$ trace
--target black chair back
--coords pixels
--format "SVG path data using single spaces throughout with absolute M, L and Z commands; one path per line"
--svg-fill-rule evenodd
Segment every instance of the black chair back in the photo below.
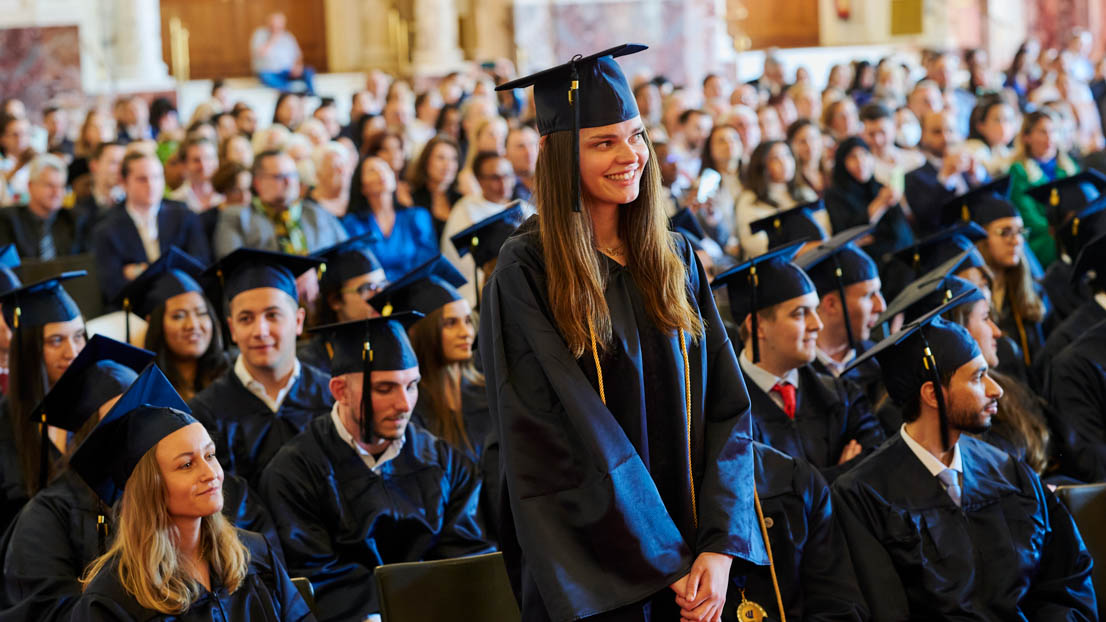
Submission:
M 431 620 L 449 620 L 453 622 L 519 622 L 521 617 L 504 565 L 501 552 L 482 555 L 444 560 L 381 565 L 374 570 L 383 622 L 423 622 Z
M 1095 562 L 1093 569 L 1092 581 L 1098 598 L 1099 614 L 1100 619 L 1106 619 L 1106 482 L 1082 485 L 1066 485 L 1057 487 L 1055 493 L 1060 501 L 1066 506 L 1072 516 L 1088 550 Z

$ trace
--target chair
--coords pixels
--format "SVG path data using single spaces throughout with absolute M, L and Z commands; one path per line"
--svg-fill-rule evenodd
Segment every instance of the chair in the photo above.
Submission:
M 449 620 L 453 622 L 518 622 L 521 618 L 506 572 L 501 553 L 497 553 L 443 560 L 381 565 L 374 570 L 383 622 L 423 622 L 431 620 Z
M 314 589 L 308 578 L 302 577 L 292 577 L 291 581 L 309 608 L 313 615 L 317 615 L 315 599 L 314 598 Z
M 1067 485 L 1056 487 L 1055 494 L 1071 513 L 1088 550 L 1095 561 L 1092 579 L 1096 595 L 1106 595 L 1106 482 L 1082 485 Z M 1098 604 L 1100 618 L 1106 619 L 1106 596 L 1100 596 Z

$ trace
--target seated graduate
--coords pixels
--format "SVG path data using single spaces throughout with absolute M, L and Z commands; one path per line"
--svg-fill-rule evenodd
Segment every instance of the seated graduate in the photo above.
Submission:
M 419 396 L 420 367 L 404 329 L 421 314 L 401 313 L 391 316 L 316 328 L 325 336 L 333 373 L 329 387 L 336 401 L 329 416 L 314 419 L 302 434 L 283 446 L 262 473 L 261 490 L 276 520 L 291 574 L 308 577 L 314 587 L 319 621 L 365 620 L 380 610 L 372 574 L 376 565 L 456 557 L 492 551 L 483 533 L 478 507 L 480 483 L 474 464 L 458 451 L 409 420 Z
M 367 301 L 381 290 L 388 284 L 384 269 L 369 247 L 378 237 L 372 233 L 366 233 L 312 254 L 325 263 L 320 267 L 319 292 L 313 320 L 317 326 L 370 318 L 379 315 Z M 329 360 L 322 337 L 317 335 L 297 346 L 297 359 L 329 374 Z
M 135 380 L 71 457 L 70 466 L 108 506 L 119 503 L 114 535 L 109 550 L 94 561 L 81 579 L 85 589 L 70 618 L 76 622 L 113 621 L 265 620 L 295 622 L 314 620 L 271 545 L 261 535 L 234 527 L 223 515 L 223 472 L 215 455 L 215 446 L 204 427 L 188 413 L 188 408 L 156 365 L 151 365 Z
M 795 259 L 795 263 L 804 270 L 815 286 L 819 299 L 817 312 L 824 325 L 818 333 L 816 359 L 810 364 L 816 371 L 853 382 L 864 393 L 870 405 L 877 404 L 884 394 L 878 364 L 874 360 L 867 364 L 855 367 L 846 375 L 842 371 L 848 363 L 873 345 L 870 338 L 877 316 L 887 308 L 881 292 L 882 283 L 875 263 L 854 241 L 868 234 L 872 226 L 848 230 L 817 246 L 812 250 Z
M 80 309 L 61 285 L 62 281 L 86 275 L 83 270 L 63 274 L 11 290 L 0 296 L 4 320 L 12 328 L 9 390 L 0 407 L 0 534 L 5 529 L 24 504 L 50 481 L 58 469 L 57 462 L 67 449 L 66 432 L 31 419 L 33 410 L 85 346 L 86 340 L 85 324 Z
M 480 221 L 452 236 L 450 241 L 460 258 L 471 254 L 473 261 L 473 269 L 472 282 L 475 295 L 475 308 L 479 309 L 481 294 L 481 284 L 493 273 L 498 257 L 499 251 L 505 241 L 513 234 L 527 217 L 520 205 L 515 205 Z M 482 272 L 484 279 L 479 278 Z
M 0 544 L 0 560 L 3 566 L 0 596 L 0 620 L 67 620 L 82 590 L 79 578 L 89 563 L 104 552 L 106 537 L 110 530 L 112 512 L 73 470 L 62 469 L 52 482 L 32 498 L 20 513 Z M 90 430 L 134 381 L 140 372 L 154 357 L 153 353 L 101 336 L 93 336 L 33 413 L 45 417 L 47 424 L 75 435 L 74 444 L 84 439 Z
M 488 409 L 484 377 L 474 366 L 472 346 L 475 340 L 475 321 L 469 304 L 456 287 L 466 280 L 444 256 L 439 256 L 397 280 L 369 301 L 386 318 L 397 311 L 418 311 L 422 318 L 412 322 L 408 334 L 420 368 L 420 399 L 411 417 L 414 422 L 478 462 L 485 442 L 491 432 L 492 422 Z
M 1059 323 L 1069 316 L 1081 304 L 1091 297 L 1084 281 L 1073 281 L 1072 276 L 1073 263 L 1078 256 L 1081 247 L 1080 238 L 1083 243 L 1106 231 L 1106 219 L 1099 214 L 1106 204 L 1106 175 L 1092 168 L 1077 174 L 1027 189 L 1026 193 L 1043 206 L 1058 254 L 1057 260 L 1049 264 L 1042 279 L 1041 285 L 1051 304 L 1054 323 Z
M 886 301 L 893 300 L 911 283 L 932 270 L 950 258 L 966 250 L 975 249 L 974 243 L 987 238 L 987 232 L 977 224 L 968 220 L 949 223 L 939 231 L 910 246 L 882 258 L 881 273 L 882 293 Z M 971 266 L 986 269 L 981 256 L 976 252 Z M 961 277 L 974 281 L 978 280 L 965 275 Z
M 738 360 L 750 395 L 754 439 L 812 464 L 830 481 L 855 464 L 855 459 L 882 442 L 884 435 L 864 396 L 844 380 L 815 371 L 810 364 L 815 358 L 817 333 L 824 327 L 817 313 L 818 299 L 814 285 L 803 271 L 790 260 L 803 242 L 796 242 L 741 264 L 717 277 L 711 288 L 727 285 L 733 318 L 739 318 L 744 346 Z
M 897 434 L 832 485 L 834 510 L 846 534 L 859 583 L 875 620 L 938 619 L 1006 620 L 1093 619 L 1097 617 L 1091 574 L 1092 561 L 1068 513 L 1026 464 L 967 434 L 986 430 L 1003 390 L 989 377 L 987 363 L 967 329 L 937 317 L 949 308 L 942 305 L 884 340 L 856 360 L 878 355 L 889 394 L 903 409 L 905 423 Z
M 230 366 L 223 348 L 223 339 L 218 315 L 198 281 L 206 266 L 176 247 L 170 247 L 166 253 L 123 289 L 118 300 L 125 311 L 132 311 L 147 321 L 144 346 L 156 354 L 156 361 L 183 399 L 189 400 L 225 373 Z
M 820 200 L 803 204 L 779 212 L 769 217 L 750 222 L 750 229 L 754 234 L 764 232 L 768 239 L 769 248 L 773 249 L 792 242 L 803 241 L 808 243 L 797 252 L 797 256 L 801 256 L 830 237 L 813 215 L 824 209 L 824 202 Z
M 231 338 L 241 351 L 232 368 L 194 397 L 190 404 L 197 418 L 214 431 L 221 462 L 227 471 L 241 476 L 254 487 L 263 468 L 281 446 L 304 429 L 310 420 L 329 411 L 333 402 L 327 387 L 330 378 L 326 373 L 301 363 L 296 357 L 296 338 L 302 331 L 305 312 L 297 303 L 296 276 L 316 267 L 321 262 L 313 258 L 252 249 L 238 249 L 208 269 L 206 274 L 219 277 L 228 312 L 228 321 Z
M 1068 463 L 1064 469 L 1071 475 L 1084 481 L 1095 482 L 1106 480 L 1106 366 L 1106 318 L 1089 327 L 1082 327 L 1077 339 L 1060 352 L 1052 362 L 1044 393 L 1046 399 L 1060 415 L 1054 425 Z M 1075 274 L 1082 274 L 1091 270 L 1095 271 L 1095 304 L 1106 305 L 1106 234 L 1098 237 L 1084 248 L 1076 263 Z
M 731 582 L 723 620 L 778 619 L 775 615 L 780 605 L 774 592 L 773 573 L 778 584 L 783 609 L 788 620 L 839 622 L 869 620 L 870 616 L 858 584 L 844 534 L 834 516 L 829 488 L 824 478 L 806 462 L 789 456 L 762 443 L 753 442 L 756 487 L 772 554 L 773 567 L 755 567 L 747 563 L 736 563 L 731 570 Z M 759 618 L 745 613 L 751 609 L 767 617 Z M 737 612 L 736 619 L 730 615 L 731 610 Z

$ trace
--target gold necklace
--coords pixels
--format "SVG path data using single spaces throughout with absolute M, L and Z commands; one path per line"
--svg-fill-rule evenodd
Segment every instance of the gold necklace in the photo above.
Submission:
M 604 247 L 600 246 L 599 250 L 605 254 L 609 255 L 622 256 L 624 255 L 625 244 L 621 244 L 615 247 Z

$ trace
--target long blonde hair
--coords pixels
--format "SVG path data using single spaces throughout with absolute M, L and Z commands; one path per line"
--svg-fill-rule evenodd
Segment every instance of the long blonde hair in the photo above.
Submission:
M 166 492 L 156 457 L 156 444 L 141 459 L 128 480 L 123 492 L 114 541 L 108 551 L 94 561 L 81 579 L 84 588 L 113 560 L 118 560 L 118 579 L 127 592 L 133 596 L 142 607 L 166 614 L 184 613 L 204 592 L 204 588 L 189 573 L 179 557 L 174 541 L 173 529 L 165 499 Z M 217 575 L 230 594 L 242 585 L 247 573 L 250 552 L 239 539 L 236 530 L 220 513 L 201 519 L 200 554 L 209 562 L 213 576 Z
M 613 334 L 610 315 L 604 296 L 607 277 L 595 248 L 593 226 L 587 209 L 574 214 L 571 176 L 577 174 L 573 167 L 571 131 L 547 134 L 538 156 L 535 174 L 535 194 L 542 247 L 548 278 L 547 288 L 554 320 L 574 357 L 582 356 L 591 343 L 589 326 L 593 325 L 599 349 L 605 349 Z M 625 244 L 630 274 L 640 290 L 649 316 L 660 331 L 670 334 L 683 329 L 693 340 L 702 333 L 702 323 L 690 302 L 685 269 L 667 225 L 667 218 L 660 200 L 662 189 L 657 160 L 651 143 L 646 139 L 649 158 L 642 175 L 638 199 L 619 208 L 619 235 Z

